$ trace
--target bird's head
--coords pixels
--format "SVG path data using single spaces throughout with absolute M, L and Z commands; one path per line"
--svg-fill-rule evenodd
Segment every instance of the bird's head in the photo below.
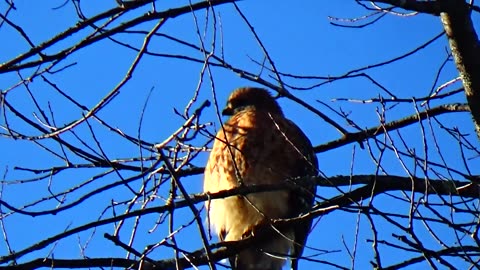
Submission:
M 222 112 L 222 115 L 226 115 L 230 116 L 247 109 L 253 109 L 281 115 L 283 114 L 280 107 L 276 101 L 267 90 L 261 88 L 247 87 L 243 87 L 235 90 L 231 93 L 228 99 L 227 104 L 225 108 Z

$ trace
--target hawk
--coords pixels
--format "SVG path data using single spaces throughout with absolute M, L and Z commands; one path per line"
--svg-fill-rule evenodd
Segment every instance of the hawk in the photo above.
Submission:
M 297 125 L 285 117 L 279 105 L 266 89 L 246 87 L 237 89 L 229 96 L 227 105 L 221 114 L 231 116 L 217 133 L 205 170 L 204 179 L 204 192 L 214 193 L 244 185 L 280 184 L 288 180 L 300 186 L 294 190 L 280 190 L 227 197 L 206 202 L 207 218 L 221 241 L 235 241 L 252 234 L 254 229 L 266 224 L 272 219 L 296 217 L 310 209 L 314 201 L 316 186 L 306 179 L 318 174 L 318 163 L 310 141 Z M 301 256 L 311 225 L 311 220 L 303 224 L 282 231 L 272 230 L 265 241 L 240 252 L 229 260 L 233 270 L 280 270 L 290 256 L 292 269 L 297 270 L 297 259 Z

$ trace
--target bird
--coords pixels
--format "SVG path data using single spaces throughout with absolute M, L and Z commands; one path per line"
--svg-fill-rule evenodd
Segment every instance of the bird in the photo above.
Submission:
M 254 87 L 241 87 L 233 91 L 228 98 L 226 106 L 221 115 L 230 117 L 217 132 L 205 169 L 203 188 L 205 193 L 210 194 L 243 186 L 278 184 L 293 182 L 300 188 L 251 193 L 210 200 L 206 201 L 207 221 L 211 228 L 221 241 L 237 241 L 255 233 L 256 229 L 271 223 L 272 219 L 292 218 L 308 212 L 314 203 L 316 186 L 311 179 L 318 174 L 318 162 L 310 140 L 295 123 L 285 117 L 281 108 L 275 98 L 266 89 Z M 298 270 L 298 260 L 301 256 L 313 221 L 309 220 L 297 226 L 280 231 L 273 229 L 266 240 L 242 250 L 228 259 L 233 270 L 281 270 L 289 257 L 291 269 Z

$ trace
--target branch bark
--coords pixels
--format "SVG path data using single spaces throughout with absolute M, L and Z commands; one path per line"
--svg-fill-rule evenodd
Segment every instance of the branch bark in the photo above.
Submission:
M 333 149 L 355 142 L 361 142 L 367 139 L 375 137 L 384 133 L 388 131 L 396 130 L 412 124 L 417 123 L 425 119 L 446 113 L 455 112 L 469 112 L 469 107 L 465 104 L 449 104 L 441 105 L 401 119 L 390 122 L 385 124 L 384 127 L 380 126 L 373 127 L 368 129 L 353 133 L 349 133 L 336 140 L 314 147 L 315 152 L 318 153 L 327 151 Z
M 445 31 L 448 38 L 451 50 L 455 60 L 456 65 L 462 79 L 468 104 L 470 108 L 477 135 L 480 139 L 480 44 L 470 16 L 471 11 L 468 5 L 462 0 L 444 1 L 450 3 L 449 8 L 440 14 L 441 20 Z
M 317 185 L 325 187 L 359 185 L 363 185 L 352 191 L 318 203 L 309 213 L 297 218 L 274 220 L 273 224 L 278 228 L 292 226 L 307 219 L 312 219 L 341 208 L 388 191 L 400 190 L 421 193 L 427 195 L 450 196 L 461 196 L 465 198 L 480 198 L 480 188 L 478 184 L 467 181 L 453 180 L 430 180 L 422 178 L 413 178 L 397 176 L 353 175 L 355 176 L 337 176 L 326 179 L 322 178 L 316 179 Z M 209 200 L 253 193 L 292 188 L 291 182 L 281 185 L 245 186 L 212 194 L 199 194 L 193 195 L 187 200 L 179 200 L 172 204 L 132 212 L 96 222 L 90 226 L 88 224 L 68 230 L 60 234 L 49 238 L 21 251 L 0 257 L 0 263 L 6 263 L 19 258 L 33 251 L 42 249 L 65 237 L 91 228 L 142 215 L 153 213 L 157 214 L 167 211 L 173 207 L 178 208 L 186 207 L 192 203 L 198 203 Z M 116 258 L 94 258 L 83 261 L 74 259 L 68 260 L 47 260 L 51 268 L 70 268 L 104 266 L 108 262 L 110 266 L 124 267 L 128 264 L 135 265 L 135 261 Z M 210 245 L 210 249 L 215 249 L 210 258 L 216 261 L 226 258 L 247 247 L 259 241 L 256 237 L 249 237 L 244 240 Z M 208 260 L 203 248 L 189 254 L 188 258 L 181 258 L 181 265 L 187 268 L 193 264 L 197 266 L 207 264 Z M 14 266 L 5 266 L 0 269 L 34 269 L 47 266 L 42 258 Z M 175 266 L 175 259 L 155 261 L 155 269 L 170 269 Z M 151 264 L 147 263 L 143 269 L 150 269 Z

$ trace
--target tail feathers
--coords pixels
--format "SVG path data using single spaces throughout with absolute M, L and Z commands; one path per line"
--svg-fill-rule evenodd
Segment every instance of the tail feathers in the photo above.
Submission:
M 251 252 L 250 250 L 246 252 L 242 252 L 234 258 L 231 258 L 230 261 L 233 270 L 281 270 L 285 262 L 284 258 L 273 257 L 260 251 Z
M 233 270 L 281 270 L 286 261 L 289 256 L 288 255 L 291 245 L 291 240 L 293 237 L 293 232 L 289 232 L 281 236 L 277 235 L 265 241 L 269 243 L 263 243 L 247 249 L 240 252 L 237 256 L 230 258 L 230 263 Z

